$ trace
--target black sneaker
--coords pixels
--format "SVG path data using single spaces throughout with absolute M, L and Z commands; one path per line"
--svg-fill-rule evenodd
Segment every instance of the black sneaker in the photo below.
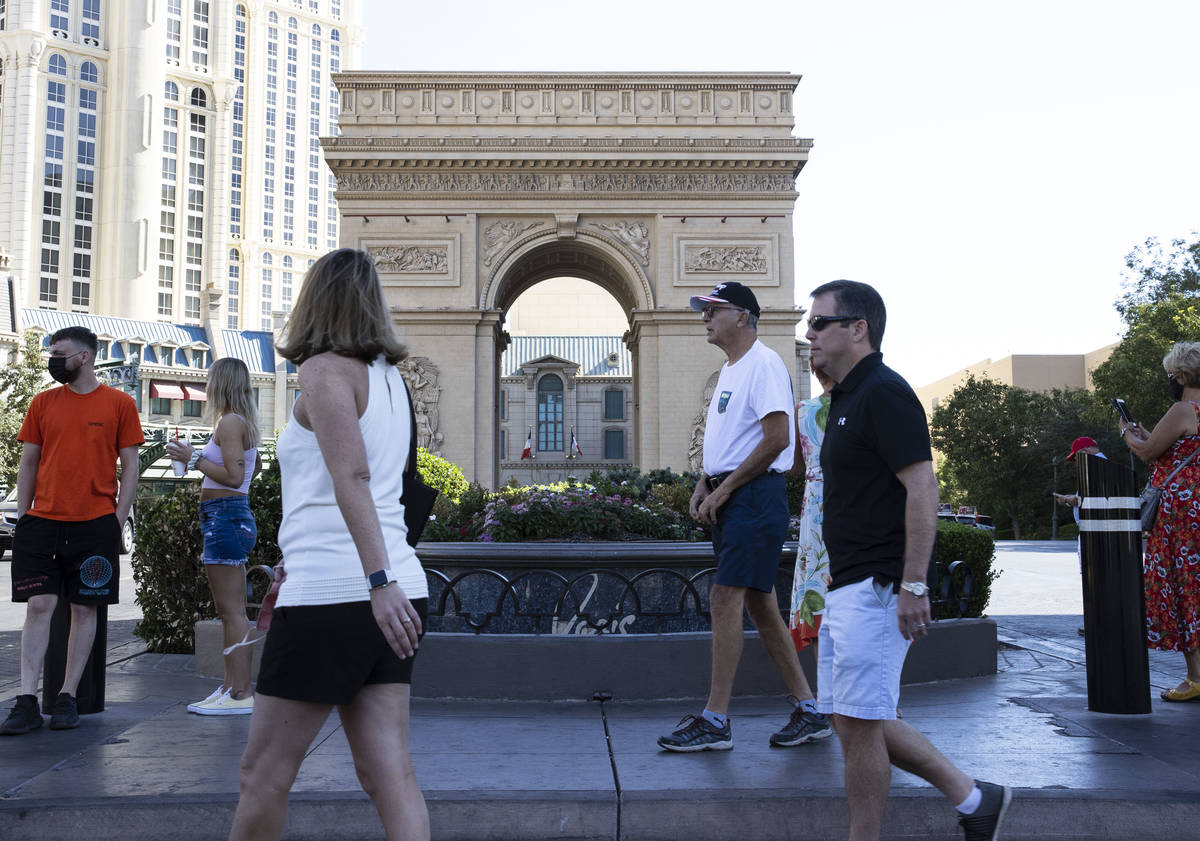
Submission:
M 708 750 L 730 750 L 733 746 L 730 724 L 727 720 L 723 728 L 717 728 L 701 716 L 689 714 L 680 719 L 679 727 L 670 734 L 659 738 L 656 743 L 663 749 L 678 752 L 692 752 Z
M 976 780 L 976 785 L 980 788 L 982 795 L 981 803 L 973 814 L 959 816 L 959 822 L 964 832 L 965 841 L 997 841 L 999 837 L 998 830 L 1012 799 L 1012 791 L 1006 787 Z
M 53 730 L 63 730 L 77 728 L 80 722 L 77 706 L 76 699 L 68 693 L 61 693 L 57 696 L 54 706 L 49 728 Z
M 0 727 L 0 735 L 20 735 L 42 727 L 44 722 L 40 712 L 36 695 L 18 695 L 14 706 L 8 716 Z
M 833 734 L 833 729 L 827 716 L 819 713 L 809 712 L 800 706 L 796 706 L 787 724 L 779 731 L 771 735 L 769 741 L 770 745 L 779 747 L 794 746 L 827 738 Z

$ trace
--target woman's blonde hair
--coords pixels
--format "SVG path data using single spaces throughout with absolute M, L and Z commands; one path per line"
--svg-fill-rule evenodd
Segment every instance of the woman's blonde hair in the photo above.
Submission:
M 1186 385 L 1190 387 L 1200 386 L 1200 342 L 1177 342 L 1163 359 L 1163 367 L 1169 374 L 1176 372 L 1182 374 Z
M 333 251 L 320 258 L 308 271 L 277 348 L 282 356 L 297 365 L 318 354 L 328 352 L 359 359 L 369 364 L 382 354 L 393 365 L 407 357 L 407 351 L 395 336 L 379 279 L 373 261 L 365 251 L 347 248 Z
M 224 415 L 239 414 L 247 424 L 251 446 L 255 446 L 259 441 L 258 414 L 253 395 L 249 370 L 242 360 L 232 357 L 225 357 L 214 361 L 209 370 L 207 392 L 208 411 L 214 427 Z

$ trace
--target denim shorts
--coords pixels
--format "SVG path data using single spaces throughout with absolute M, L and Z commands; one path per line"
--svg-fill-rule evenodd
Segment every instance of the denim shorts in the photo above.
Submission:
M 773 590 L 788 525 L 786 490 L 786 477 L 780 473 L 768 472 L 757 477 L 733 492 L 718 514 L 718 523 L 712 527 L 712 540 L 717 563 L 716 583 L 732 587 L 750 588 L 768 593 Z
M 248 553 L 255 545 L 257 538 L 257 527 L 248 503 L 248 495 L 239 495 L 205 500 L 200 503 L 200 521 L 203 538 L 202 563 L 211 564 L 237 565 L 246 563 Z
M 891 583 L 869 578 L 828 591 L 825 612 L 818 636 L 818 710 L 823 713 L 834 713 L 863 720 L 894 720 L 898 706 L 901 674 L 910 643 L 899 631 L 897 613 L 898 596 Z

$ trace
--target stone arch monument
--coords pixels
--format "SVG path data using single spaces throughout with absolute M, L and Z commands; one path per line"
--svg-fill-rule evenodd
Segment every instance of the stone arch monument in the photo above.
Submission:
M 337 180 L 343 245 L 367 249 L 377 262 L 398 329 L 411 349 L 422 411 L 422 437 L 476 480 L 494 487 L 497 469 L 495 428 L 500 355 L 508 341 L 502 327 L 504 313 L 524 290 L 552 276 L 578 276 L 604 287 L 629 315 L 628 344 L 634 369 L 633 462 L 643 468 L 686 468 L 697 441 L 693 423 L 708 381 L 724 359 L 719 350 L 706 344 L 699 316 L 688 308 L 688 298 L 728 279 L 753 287 L 763 309 L 758 336 L 789 362 L 796 358 L 792 219 L 796 180 L 812 142 L 793 137 L 792 95 L 800 77 L 786 74 L 513 74 L 354 72 L 335 76 L 340 95 L 340 137 L 323 139 L 324 154 Z

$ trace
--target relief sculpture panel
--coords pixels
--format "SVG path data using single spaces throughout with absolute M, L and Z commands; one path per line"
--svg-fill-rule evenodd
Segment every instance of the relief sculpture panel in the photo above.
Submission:
M 441 388 L 438 384 L 439 368 L 427 357 L 418 357 L 410 356 L 396 365 L 408 386 L 416 422 L 417 434 L 417 446 L 441 457 L 444 440 L 440 427 L 439 405 Z
M 685 251 L 685 271 L 692 272 L 749 273 L 765 273 L 768 269 L 766 250 L 763 246 L 686 246 Z
M 449 248 L 444 246 L 427 247 L 417 246 L 387 246 L 369 249 L 378 271 L 386 273 L 447 273 L 449 269 Z

